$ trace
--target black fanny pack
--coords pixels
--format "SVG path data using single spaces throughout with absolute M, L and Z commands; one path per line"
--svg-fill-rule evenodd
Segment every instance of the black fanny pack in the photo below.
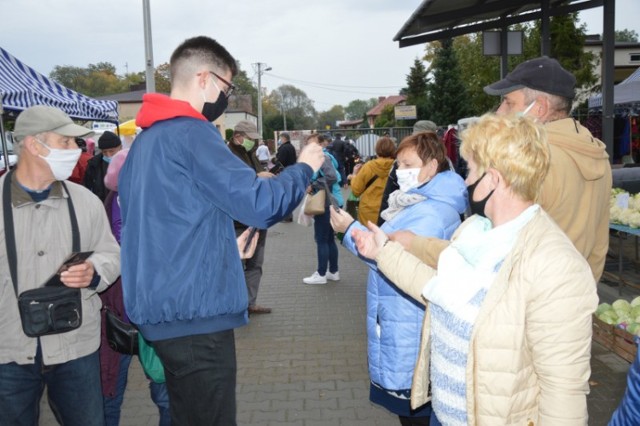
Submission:
M 12 280 L 18 303 L 23 331 L 28 337 L 36 337 L 67 332 L 79 328 L 82 323 L 82 312 L 81 293 L 80 289 L 67 287 L 63 285 L 47 286 L 25 291 L 18 295 L 17 270 L 17 257 L 11 200 L 11 183 L 13 171 L 10 171 L 5 180 L 3 190 L 3 205 L 5 232 L 5 238 L 7 249 L 7 256 Z M 77 220 L 71 197 L 64 183 L 61 183 L 68 196 L 67 200 L 71 220 L 73 251 L 77 253 L 80 249 L 80 238 Z

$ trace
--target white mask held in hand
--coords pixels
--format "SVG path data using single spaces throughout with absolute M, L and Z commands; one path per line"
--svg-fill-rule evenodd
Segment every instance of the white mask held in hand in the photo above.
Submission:
M 40 140 L 35 139 L 49 150 L 48 156 L 38 156 L 47 162 L 55 179 L 61 181 L 68 179 L 73 171 L 80 157 L 82 150 L 80 149 L 57 149 L 49 147 Z
M 396 169 L 397 180 L 399 187 L 401 191 L 406 193 L 411 189 L 416 187 L 419 185 L 418 176 L 420 172 L 421 168 L 411 168 L 407 169 Z

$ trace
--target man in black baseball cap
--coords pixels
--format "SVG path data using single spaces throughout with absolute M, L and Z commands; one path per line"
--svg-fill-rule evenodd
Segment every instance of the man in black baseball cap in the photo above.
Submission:
M 593 137 L 591 132 L 570 116 L 576 81 L 575 77 L 555 59 L 544 56 L 521 63 L 503 79 L 485 87 L 486 94 L 502 96 L 502 101 L 497 111 L 498 114 L 517 114 L 529 116 L 545 124 L 551 152 L 550 170 L 544 183 L 538 202 L 552 217 L 565 232 L 589 263 L 596 281 L 601 277 L 608 248 L 609 198 L 612 182 L 611 167 L 604 143 Z

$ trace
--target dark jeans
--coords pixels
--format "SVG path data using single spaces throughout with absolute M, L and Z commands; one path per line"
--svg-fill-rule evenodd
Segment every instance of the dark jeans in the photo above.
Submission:
M 84 357 L 61 364 L 46 366 L 42 364 L 41 350 L 38 348 L 34 364 L 20 365 L 14 363 L 0 364 L 0 426 L 38 426 L 40 400 L 46 384 L 49 404 L 58 422 L 66 426 L 104 426 L 104 416 L 98 351 Z
M 429 426 L 431 425 L 429 416 L 423 417 L 417 417 L 399 416 L 400 422 L 402 426 Z
M 170 403 L 171 421 L 173 426 L 209 426 L 213 425 L 236 426 L 236 360 L 234 334 L 233 329 L 216 333 L 188 336 L 151 342 L 164 366 Z
M 333 273 L 338 272 L 338 249 L 335 240 L 335 234 L 330 223 L 330 207 L 326 207 L 323 214 L 314 216 L 314 236 L 317 247 L 317 255 L 318 263 L 317 272 L 324 277 L 327 271 L 327 264 L 329 267 L 329 272 Z
M 103 396 L 106 426 L 117 426 L 120 424 L 121 408 L 126 388 L 129 367 L 133 357 L 130 355 L 120 354 L 120 358 L 118 376 L 116 387 L 116 393 L 112 398 Z M 166 384 L 162 383 L 156 383 L 150 380 L 149 386 L 150 390 L 151 398 L 158 408 L 159 412 L 159 426 L 170 426 L 171 422 L 169 406 L 169 399 Z
M 442 426 L 442 424 L 437 418 L 435 414 L 436 413 L 432 413 L 431 418 L 430 416 L 430 421 L 429 425 L 432 426 Z

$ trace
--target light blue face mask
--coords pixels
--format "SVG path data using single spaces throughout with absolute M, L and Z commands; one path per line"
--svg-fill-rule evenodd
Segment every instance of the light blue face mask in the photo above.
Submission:
M 110 163 L 112 159 L 112 157 L 103 156 L 103 161 L 107 162 L 105 163 Z
M 532 109 L 536 102 L 536 100 L 534 100 L 524 111 L 520 112 L 517 113 L 516 116 L 521 117 L 523 117 Z

